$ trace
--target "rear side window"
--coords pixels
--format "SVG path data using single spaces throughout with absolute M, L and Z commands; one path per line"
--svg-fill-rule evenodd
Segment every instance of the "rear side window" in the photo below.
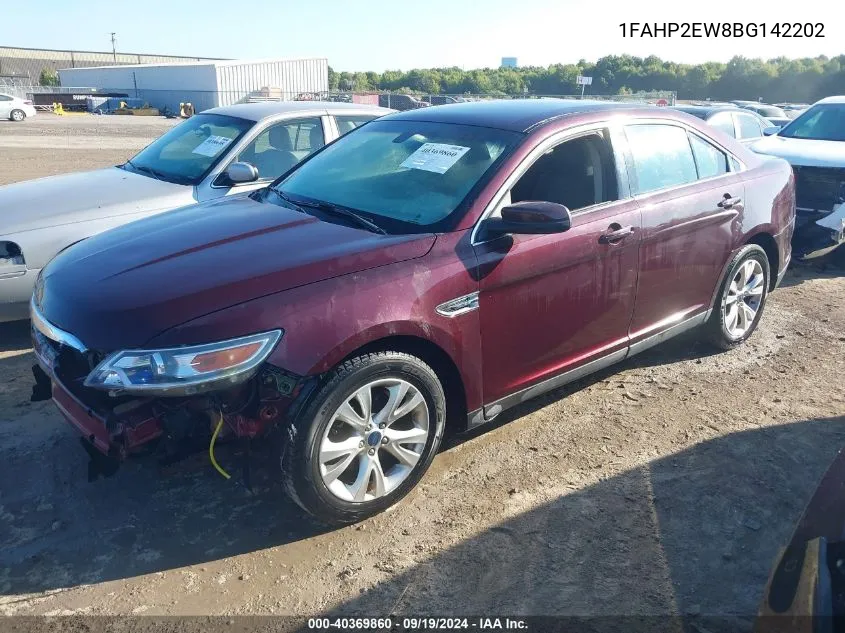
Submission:
M 698 178 L 708 178 L 718 176 L 728 172 L 728 166 L 726 154 L 705 140 L 694 134 L 689 136 L 698 172 Z
M 377 117 L 374 116 L 359 115 L 355 115 L 351 116 L 335 116 L 335 119 L 340 137 L 363 124 Z
M 762 128 L 755 118 L 746 114 L 735 114 L 738 120 L 740 137 L 742 139 L 762 137 Z
M 14 99 L 10 96 L 4 95 L 5 94 L 0 94 L 0 101 L 11 101 Z
M 696 166 L 686 131 L 679 127 L 658 124 L 628 125 L 625 130 L 633 160 L 636 177 L 636 193 L 640 194 L 689 183 L 697 180 Z
M 708 124 L 717 129 L 718 129 L 732 137 L 736 137 L 733 120 L 729 112 L 722 112 L 715 115 L 708 120 Z

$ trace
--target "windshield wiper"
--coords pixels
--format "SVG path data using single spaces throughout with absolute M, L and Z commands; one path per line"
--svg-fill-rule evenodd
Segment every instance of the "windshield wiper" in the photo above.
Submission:
M 127 164 L 137 171 L 142 173 L 146 173 L 150 175 L 154 178 L 161 181 L 166 181 L 161 173 L 149 167 L 137 165 L 130 160 L 127 160 Z
M 352 220 L 361 226 L 373 232 L 384 235 L 388 232 L 370 220 L 346 208 L 326 202 L 319 201 L 303 201 L 295 202 L 288 196 L 275 188 L 271 188 L 272 191 L 297 210 L 304 212 L 303 207 L 307 207 L 312 208 L 342 216 Z

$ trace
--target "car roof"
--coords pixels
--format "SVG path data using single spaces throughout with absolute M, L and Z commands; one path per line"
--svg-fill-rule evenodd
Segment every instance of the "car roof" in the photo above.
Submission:
M 436 122 L 471 125 L 522 132 L 526 132 L 541 124 L 565 115 L 612 109 L 630 109 L 643 108 L 642 104 L 568 99 L 543 98 L 539 99 L 507 99 L 449 104 L 429 107 L 392 114 L 386 118 L 397 120 Z
M 366 104 L 314 101 L 267 101 L 224 106 L 203 110 L 203 114 L 211 113 L 232 116 L 255 121 L 259 121 L 269 117 L 287 113 L 319 112 L 332 114 L 371 113 L 381 116 L 395 111 L 394 110 Z
M 815 103 L 820 104 L 827 104 L 832 103 L 837 104 L 841 104 L 845 103 L 845 96 L 831 96 L 820 100 Z

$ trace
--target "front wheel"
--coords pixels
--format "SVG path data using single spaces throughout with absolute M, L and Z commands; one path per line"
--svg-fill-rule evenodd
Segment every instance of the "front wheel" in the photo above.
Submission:
M 722 349 L 731 349 L 739 345 L 750 337 L 757 327 L 762 316 L 770 285 L 770 268 L 766 252 L 757 245 L 751 244 L 742 248 L 732 259 L 716 300 L 710 317 L 705 326 L 705 335 L 710 342 Z
M 282 455 L 282 472 L 287 492 L 302 508 L 317 519 L 328 524 L 346 524 L 362 520 L 392 506 L 414 487 L 429 467 L 439 447 L 445 423 L 445 398 L 442 386 L 435 372 L 420 359 L 405 353 L 388 351 L 363 355 L 345 362 L 332 371 L 310 401 L 291 423 L 285 438 L 286 443 Z
M 19 122 L 23 121 L 26 117 L 25 112 L 19 109 L 14 109 L 10 115 L 10 119 L 14 121 Z

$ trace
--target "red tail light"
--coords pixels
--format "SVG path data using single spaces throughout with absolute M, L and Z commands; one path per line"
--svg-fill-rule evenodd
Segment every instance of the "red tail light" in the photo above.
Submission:
M 32 105 L 32 101 L 28 100 L 24 100 L 24 104 L 27 105 Z

